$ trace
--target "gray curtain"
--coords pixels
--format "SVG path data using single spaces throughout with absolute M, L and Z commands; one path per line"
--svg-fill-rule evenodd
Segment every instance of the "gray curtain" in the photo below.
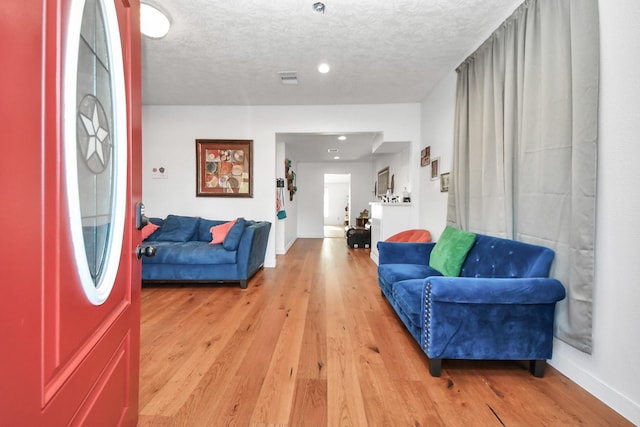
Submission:
M 597 0 L 526 0 L 484 44 L 459 67 L 457 81 L 454 153 L 449 194 L 447 223 L 467 230 L 544 245 L 557 251 L 551 274 L 565 285 L 569 296 L 557 306 L 556 333 L 558 338 L 587 353 L 591 353 L 592 298 L 594 282 L 594 267 L 599 45 Z

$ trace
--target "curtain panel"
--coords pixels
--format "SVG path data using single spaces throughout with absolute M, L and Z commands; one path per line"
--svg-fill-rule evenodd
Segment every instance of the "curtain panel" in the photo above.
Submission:
M 591 353 L 592 300 L 594 281 L 595 211 L 597 163 L 597 132 L 599 57 L 598 10 L 597 0 L 526 0 L 479 49 L 458 67 L 454 140 L 454 155 L 449 192 L 447 223 L 463 229 L 548 246 L 557 252 L 551 274 L 565 285 L 568 297 L 557 306 L 556 337 L 587 353 Z

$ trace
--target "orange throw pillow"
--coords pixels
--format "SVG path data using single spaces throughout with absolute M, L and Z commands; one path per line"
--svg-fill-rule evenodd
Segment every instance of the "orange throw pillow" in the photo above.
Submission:
M 141 231 L 142 233 L 142 240 L 145 240 L 159 228 L 159 226 L 150 222 L 148 224 L 143 227 Z
M 390 237 L 385 241 L 392 242 L 431 242 L 431 236 L 429 230 L 419 229 L 412 229 L 410 230 L 405 230 Z
M 236 220 L 228 222 L 215 226 L 211 227 L 210 230 L 213 239 L 209 244 L 218 244 L 222 243 L 233 225 L 235 224 Z

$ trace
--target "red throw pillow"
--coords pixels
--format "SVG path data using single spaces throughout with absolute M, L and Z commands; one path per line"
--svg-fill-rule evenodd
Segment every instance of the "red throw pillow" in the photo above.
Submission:
M 228 222 L 209 228 L 212 236 L 211 244 L 218 244 L 223 243 L 224 240 L 232 226 L 235 224 L 236 220 Z
M 143 227 L 141 231 L 142 233 L 142 240 L 145 240 L 159 228 L 159 226 L 150 222 L 148 224 Z

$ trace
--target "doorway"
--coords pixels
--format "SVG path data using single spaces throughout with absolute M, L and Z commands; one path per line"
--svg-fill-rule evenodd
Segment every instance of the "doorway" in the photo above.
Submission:
M 326 173 L 324 176 L 324 200 L 323 205 L 324 227 L 324 238 L 340 238 L 344 237 L 344 227 L 349 224 L 349 219 L 351 208 L 350 204 L 351 194 L 351 174 L 332 174 Z

